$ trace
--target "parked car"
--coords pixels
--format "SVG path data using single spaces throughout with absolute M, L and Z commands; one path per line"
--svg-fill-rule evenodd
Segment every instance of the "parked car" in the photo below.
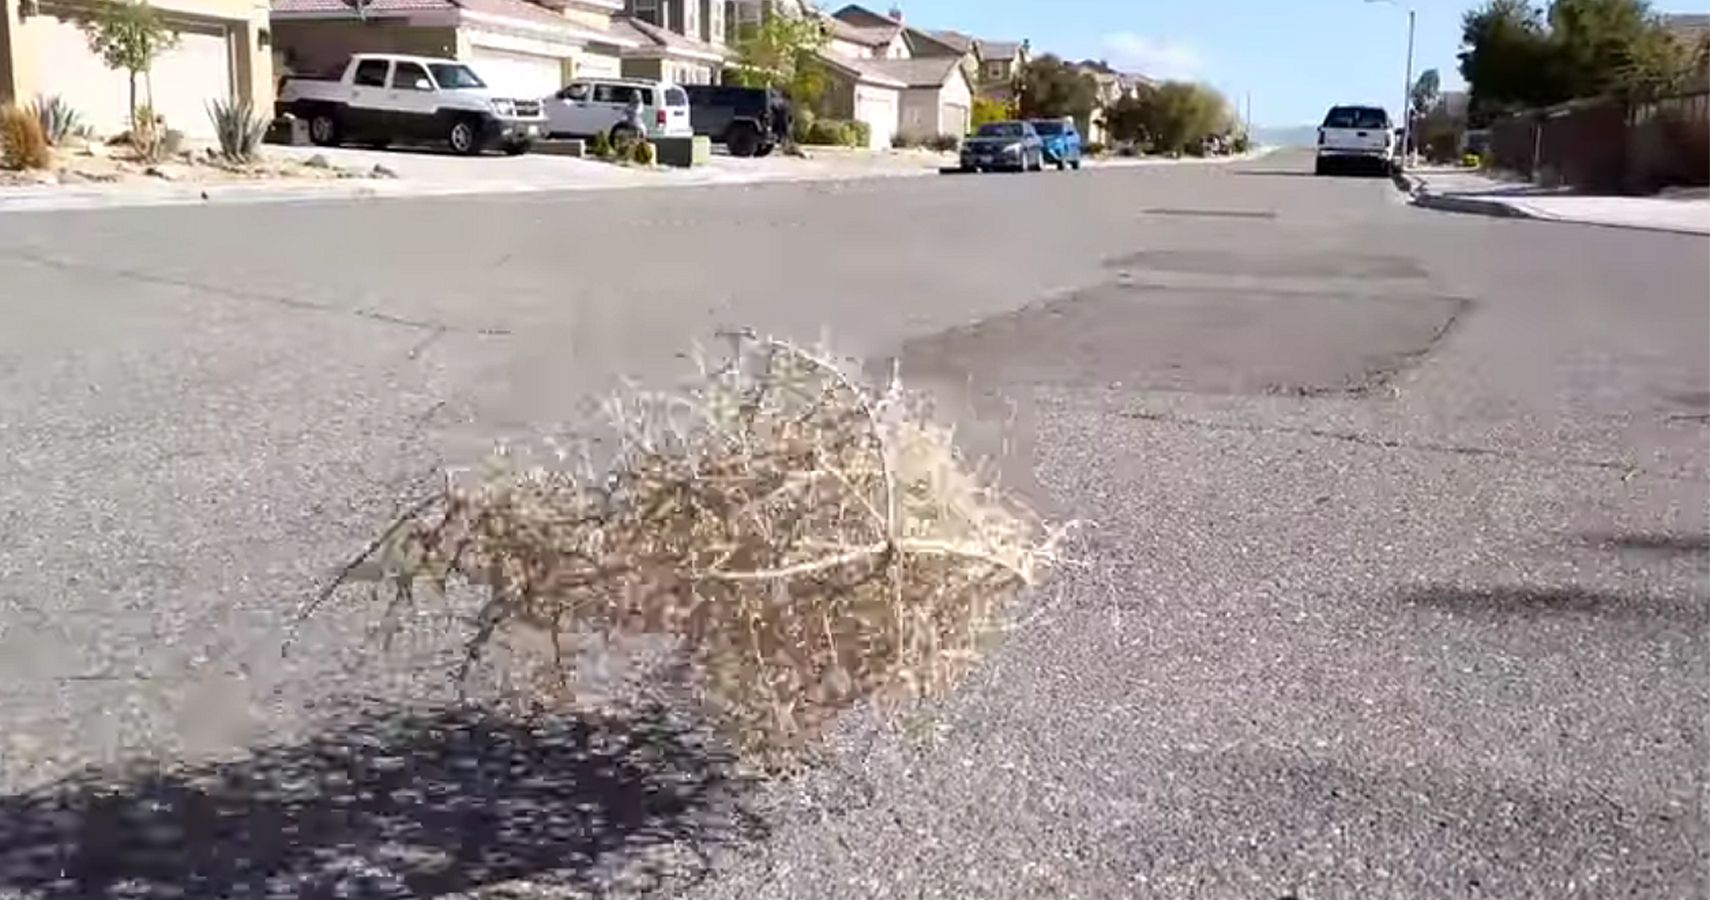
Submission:
M 1039 135 L 1032 124 L 1026 121 L 1005 121 L 983 124 L 974 135 L 963 142 L 960 154 L 960 167 L 963 172 L 979 171 L 983 172 L 1001 169 L 1017 171 L 1042 171 L 1044 164 L 1044 149 Z
M 734 157 L 767 156 L 777 146 L 788 141 L 793 121 L 793 111 L 788 99 L 779 90 L 707 85 L 690 85 L 684 87 L 688 97 L 693 133 L 711 138 L 712 142 L 725 144 Z
M 1061 119 L 1035 120 L 1031 123 L 1041 139 L 1045 162 L 1055 164 L 1059 170 L 1071 167 L 1079 170 L 1082 158 L 1082 139 L 1072 118 Z
M 495 146 L 512 155 L 524 153 L 547 125 L 539 100 L 495 96 L 468 65 L 449 59 L 383 54 L 359 54 L 352 56 L 338 76 L 319 77 L 291 76 L 280 81 L 275 110 L 307 121 L 310 138 L 317 144 L 330 147 L 348 141 L 383 146 L 392 142 L 443 140 L 456 154 L 473 155 Z
M 681 86 L 668 82 L 613 78 L 576 79 L 544 102 L 549 134 L 555 137 L 590 137 L 603 133 L 616 142 L 631 128 L 627 120 L 631 104 L 639 97 L 641 105 L 641 119 L 648 138 L 692 136 L 693 132 L 687 94 Z
M 1354 167 L 1385 174 L 1393 169 L 1396 159 L 1396 139 L 1388 113 L 1382 108 L 1373 106 L 1344 105 L 1332 107 L 1319 130 L 1314 174 L 1325 175 L 1339 168 Z

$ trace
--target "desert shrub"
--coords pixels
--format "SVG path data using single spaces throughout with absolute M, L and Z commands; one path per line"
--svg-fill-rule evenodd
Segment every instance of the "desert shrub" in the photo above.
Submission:
M 13 169 L 47 169 L 52 163 L 52 155 L 39 119 L 32 111 L 9 104 L 0 108 L 0 168 Z
M 149 106 L 139 106 L 132 117 L 132 124 L 127 136 L 127 141 L 135 152 L 139 160 L 146 163 L 159 162 L 171 153 L 171 133 L 166 127 L 164 118 L 155 114 Z
M 1483 164 L 1482 157 L 1476 153 L 1465 153 L 1461 159 L 1461 166 L 1469 168 L 1481 168 Z
M 870 146 L 871 138 L 871 129 L 868 123 L 860 121 L 851 121 L 847 123 L 849 131 L 847 144 L 852 147 L 863 148 Z
M 1097 156 L 1104 155 L 1107 151 L 1106 145 L 1100 142 L 1089 142 L 1083 145 L 1083 155 L 1088 156 Z
M 923 146 L 923 140 L 915 135 L 909 133 L 899 132 L 894 134 L 891 141 L 891 145 L 893 149 L 908 149 L 917 148 Z
M 215 128 L 222 155 L 229 160 L 236 162 L 248 162 L 257 158 L 257 150 L 267 130 L 267 119 L 255 114 L 251 105 L 246 99 L 235 102 L 215 100 L 208 104 L 209 116 Z
M 930 149 L 940 152 L 954 152 L 960 147 L 961 139 L 954 135 L 943 134 L 934 136 L 928 140 L 927 145 Z
M 587 145 L 587 151 L 589 155 L 597 159 L 611 159 L 614 151 L 613 146 L 607 134 L 602 131 L 593 135 Z
M 68 138 L 83 132 L 85 128 L 78 111 L 59 95 L 49 95 L 38 98 L 31 108 L 38 120 L 45 138 L 52 145 L 60 145 Z
M 785 764 L 798 757 L 838 712 L 866 699 L 893 713 L 909 700 L 939 696 L 952 689 L 1002 631 L 1007 606 L 1054 563 L 1065 529 L 1046 526 L 957 452 L 950 435 L 897 383 L 876 391 L 824 355 L 775 341 L 739 336 L 728 356 L 679 393 L 623 393 L 606 404 L 615 437 L 586 446 L 617 445 L 609 464 L 527 463 L 513 450 L 419 498 L 309 608 L 310 612 L 343 585 L 372 581 L 394 617 L 421 590 L 449 598 L 472 588 L 482 606 L 465 633 L 464 677 L 497 634 L 520 632 L 553 649 L 552 676 L 538 681 L 539 704 L 562 703 L 576 655 L 559 652 L 563 640 L 672 638 L 689 677 L 682 686 L 756 763 Z
M 801 143 L 820 146 L 847 146 L 851 144 L 851 134 L 848 122 L 834 119 L 817 118 L 810 121 Z
M 656 159 L 656 151 L 654 145 L 650 142 L 638 139 L 634 141 L 630 149 L 628 160 L 638 165 L 649 166 L 653 165 Z
M 645 137 L 630 128 L 614 129 L 611 140 L 611 156 L 619 161 L 632 161 L 636 152 L 636 143 L 645 143 Z
M 971 129 L 976 130 L 982 125 L 994 122 L 1005 121 L 1014 117 L 1014 109 L 1008 104 L 998 100 L 976 97 L 973 101 L 971 116 Z
M 1132 158 L 1142 155 L 1142 148 L 1137 143 L 1124 143 L 1118 147 L 1117 155 L 1121 157 Z
M 817 115 L 811 107 L 803 105 L 795 107 L 791 127 L 791 137 L 793 143 L 802 144 L 812 143 L 809 138 L 818 119 Z

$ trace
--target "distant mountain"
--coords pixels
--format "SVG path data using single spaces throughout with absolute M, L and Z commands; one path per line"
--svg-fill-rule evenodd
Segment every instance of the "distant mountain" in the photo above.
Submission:
M 1264 146 L 1287 147 L 1314 146 L 1317 140 L 1317 127 L 1309 125 L 1299 126 L 1255 126 L 1253 135 L 1255 142 Z

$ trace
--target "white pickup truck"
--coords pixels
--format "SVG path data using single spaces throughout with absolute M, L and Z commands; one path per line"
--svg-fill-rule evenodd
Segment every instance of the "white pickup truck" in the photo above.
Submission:
M 318 145 L 333 146 L 347 141 L 382 146 L 394 142 L 444 141 L 457 154 L 474 155 L 494 146 L 511 155 L 523 153 L 544 130 L 546 121 L 540 100 L 496 97 L 470 67 L 454 60 L 388 54 L 354 54 L 338 78 L 287 77 L 280 83 L 276 108 L 280 115 L 289 114 L 308 122 L 309 138 Z
M 1318 132 L 1315 174 L 1324 175 L 1344 166 L 1356 166 L 1381 174 L 1388 174 L 1396 162 L 1396 143 L 1388 113 L 1381 106 L 1339 105 L 1330 110 Z

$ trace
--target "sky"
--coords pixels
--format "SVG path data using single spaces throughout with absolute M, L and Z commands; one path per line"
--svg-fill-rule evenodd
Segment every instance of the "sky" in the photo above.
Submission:
M 1463 86 L 1456 70 L 1461 16 L 1480 3 L 1456 0 L 1169 0 L 896 0 L 908 23 L 926 28 L 951 28 L 989 39 L 1030 40 L 1035 53 L 1050 52 L 1073 59 L 1103 58 L 1115 66 L 1158 77 L 1198 79 L 1217 87 L 1242 108 L 1249 102 L 1255 126 L 1276 127 L 1317 124 L 1329 106 L 1339 103 L 1377 103 L 1397 112 L 1404 96 L 1408 8 L 1417 13 L 1414 72 L 1437 68 L 1446 91 Z M 1653 8 L 1666 12 L 1705 12 L 1705 0 L 1653 0 Z M 882 13 L 894 5 L 888 0 L 862 4 Z M 840 9 L 845 0 L 820 0 L 826 10 Z

